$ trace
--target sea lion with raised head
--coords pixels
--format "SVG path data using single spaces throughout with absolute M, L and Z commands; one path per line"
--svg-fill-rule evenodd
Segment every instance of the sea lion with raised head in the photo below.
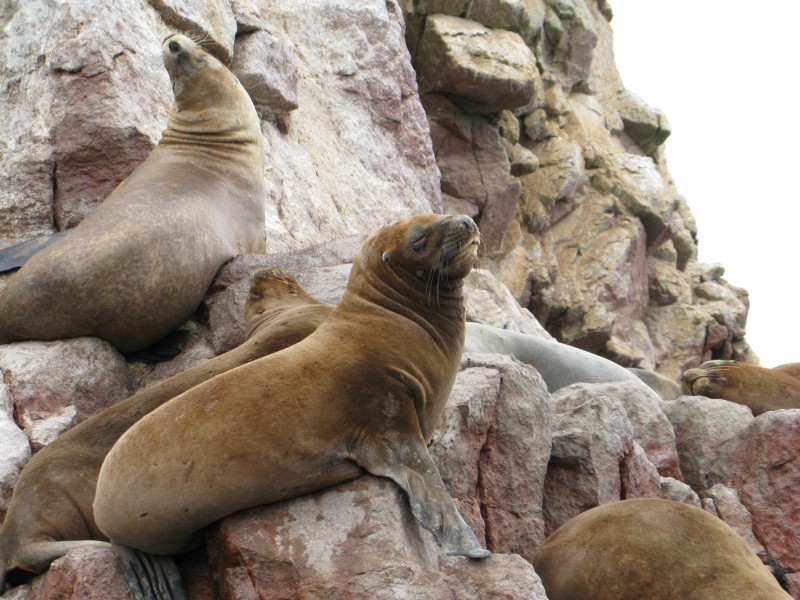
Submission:
M 773 410 L 800 408 L 800 379 L 796 374 L 800 371 L 796 362 L 769 369 L 750 364 L 732 360 L 712 360 L 684 372 L 681 376 L 681 383 L 684 394 L 694 396 L 722 399 L 747 406 L 751 409 L 754 416 Z
M 773 575 L 739 535 L 720 519 L 697 507 L 663 499 L 633 499 L 601 505 L 578 515 L 551 534 L 536 551 L 532 562 L 550 600 L 708 600 L 790 600 L 791 596 L 783 591 Z
M 73 548 L 107 539 L 97 527 L 92 510 L 98 473 L 107 453 L 120 436 L 144 415 L 185 391 L 219 374 L 289 346 L 304 338 L 326 318 L 333 307 L 318 302 L 306 294 L 295 278 L 277 268 L 262 268 L 252 274 L 245 309 L 246 342 L 230 351 L 142 390 L 114 406 L 107 408 L 61 435 L 33 456 L 23 469 L 14 490 L 0 533 L 0 594 L 8 571 L 10 581 L 21 581 L 46 569 L 51 562 Z
M 175 97 L 162 138 L 150 155 L 90 214 L 73 230 L 34 254 L 0 291 L 0 343 L 24 340 L 51 340 L 94 335 L 110 342 L 123 352 L 137 351 L 152 344 L 182 324 L 197 309 L 220 265 L 242 252 L 263 252 L 265 244 L 264 142 L 257 113 L 245 89 L 225 66 L 185 36 L 174 34 L 163 41 L 162 52 Z
M 353 265 L 345 295 L 329 317 L 309 337 L 287 349 L 233 369 L 191 389 L 147 415 L 125 433 L 108 454 L 99 475 L 93 511 L 99 528 L 114 542 L 156 555 L 189 551 L 206 525 L 239 510 L 300 495 L 369 473 L 393 479 L 408 495 L 413 514 L 447 553 L 479 558 L 489 556 L 458 512 L 427 449 L 459 369 L 465 326 L 463 279 L 475 265 L 480 236 L 474 221 L 464 216 L 420 215 L 383 227 L 365 241 Z

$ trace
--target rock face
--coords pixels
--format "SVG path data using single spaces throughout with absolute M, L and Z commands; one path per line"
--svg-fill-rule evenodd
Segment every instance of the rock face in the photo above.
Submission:
M 75 226 L 151 151 L 159 138 L 172 93 L 160 59 L 160 39 L 176 29 L 196 36 L 239 76 L 259 111 L 267 147 L 267 254 L 239 256 L 221 269 L 197 315 L 183 326 L 189 336 L 179 356 L 156 365 L 127 361 L 105 342 L 91 338 L 0 346 L 0 519 L 27 458 L 69 427 L 135 391 L 204 361 L 241 343 L 248 274 L 262 265 L 281 266 L 296 275 L 311 294 L 324 302 L 337 303 L 362 238 L 381 224 L 418 212 L 466 213 L 478 220 L 487 250 L 480 268 L 466 281 L 468 319 L 568 343 L 628 366 L 654 370 L 669 378 L 712 357 L 755 360 L 745 339 L 748 293 L 724 281 L 722 266 L 697 263 L 697 230 L 690 209 L 668 174 L 662 145 L 671 130 L 665 116 L 623 86 L 613 58 L 610 8 L 604 0 L 213 0 L 126 0 L 110 3 L 25 1 L 0 8 L 0 245 Z M 794 598 L 800 599 L 800 472 L 800 411 L 777 411 L 754 418 L 745 407 L 692 396 L 659 402 L 626 384 L 574 384 L 550 396 L 536 370 L 504 355 L 467 355 L 430 450 L 461 513 L 494 555 L 482 562 L 444 556 L 412 517 L 405 496 L 390 482 L 369 476 L 318 493 L 234 515 L 210 528 L 203 548 L 179 561 L 192 598 L 547 598 L 529 560 L 546 535 L 584 509 L 623 498 L 660 497 L 700 505 L 732 526 L 762 558 L 784 572 Z M 8 590 L 3 598 L 131 598 L 107 548 L 73 550 L 31 583 Z

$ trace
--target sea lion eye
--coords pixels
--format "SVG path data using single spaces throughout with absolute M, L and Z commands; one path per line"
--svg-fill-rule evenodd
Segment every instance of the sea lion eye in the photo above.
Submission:
M 429 233 L 427 229 L 418 225 L 410 231 L 408 237 L 409 241 L 408 245 L 411 250 L 418 253 L 424 249 Z
M 382 260 L 382 262 L 387 263 L 389 260 L 389 253 L 386 251 L 384 251 L 381 258 Z

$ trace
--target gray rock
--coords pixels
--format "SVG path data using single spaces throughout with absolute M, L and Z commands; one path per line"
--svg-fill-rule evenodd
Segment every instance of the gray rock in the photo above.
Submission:
M 422 93 L 443 92 L 467 101 L 463 106 L 471 112 L 487 113 L 527 105 L 533 97 L 535 90 L 534 80 L 538 77 L 534 55 L 519 35 L 505 30 L 493 30 L 473 21 L 446 15 L 432 15 L 427 18 L 425 27 L 415 58 L 415 62 L 420 80 L 420 89 Z
M 238 36 L 236 40 L 236 53 L 230 67 L 249 94 L 259 114 L 266 119 L 274 119 L 298 108 L 297 86 L 298 78 L 298 70 L 293 50 L 281 38 L 266 31 L 259 30 L 254 32 Z
M 745 431 L 753 420 L 750 410 L 746 407 L 722 400 L 685 396 L 673 401 L 665 401 L 662 406 L 674 429 L 681 470 L 687 483 L 696 490 L 704 490 L 720 480 L 711 478 L 710 471 L 722 446 Z

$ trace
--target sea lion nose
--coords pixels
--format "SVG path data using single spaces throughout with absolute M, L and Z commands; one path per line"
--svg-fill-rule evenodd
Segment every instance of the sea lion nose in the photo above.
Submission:
M 171 40 L 168 44 L 169 51 L 173 53 L 177 53 L 180 49 L 181 48 L 179 44 L 175 41 Z

